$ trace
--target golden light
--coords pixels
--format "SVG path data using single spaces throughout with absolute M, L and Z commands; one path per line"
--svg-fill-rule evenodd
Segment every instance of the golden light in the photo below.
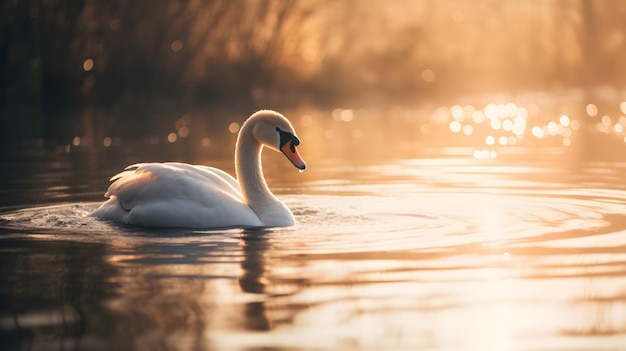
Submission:
M 595 117 L 598 113 L 598 109 L 596 105 L 594 104 L 588 104 L 586 107 L 586 111 L 589 116 L 591 117 Z
M 83 68 L 85 72 L 91 71 L 94 67 L 94 63 L 93 59 L 89 58 L 90 59 L 86 59 L 83 63 Z
M 449 127 L 449 128 L 452 132 L 457 133 L 461 131 L 462 127 L 460 122 L 455 120 L 455 121 L 450 122 Z
M 517 114 L 518 108 L 516 104 L 512 102 L 510 102 L 506 104 L 504 109 L 505 113 L 505 116 L 512 116 L 516 114 Z
M 177 52 L 181 51 L 183 47 L 183 43 L 182 41 L 177 39 L 178 40 L 175 40 L 171 43 L 170 48 L 173 52 Z
M 611 117 L 607 115 L 604 115 L 602 118 L 602 124 L 607 127 L 608 127 L 612 124 Z
M 512 130 L 514 125 L 512 120 L 507 119 L 502 122 L 502 129 L 505 131 L 510 131 Z
M 189 134 L 190 132 L 188 127 L 184 126 L 178 130 L 178 136 L 180 136 L 182 138 L 186 138 Z
M 512 130 L 512 132 L 518 136 L 523 136 L 526 128 L 526 117 L 519 116 L 515 118 L 514 124 Z
M 488 145 L 494 145 L 495 141 L 495 137 L 494 137 L 490 135 L 485 138 L 485 143 Z
M 231 122 L 228 127 L 229 132 L 233 134 L 235 134 L 239 131 L 240 127 L 239 123 L 235 122 Z
M 552 120 L 550 123 L 549 121 L 547 128 L 548 134 L 552 135 L 550 136 L 555 136 L 558 134 L 560 134 L 558 129 L 563 127 Z
M 457 105 L 453 105 L 450 109 L 450 112 L 454 120 L 461 122 L 465 119 L 465 112 L 463 108 L 461 106 Z
M 434 81 L 436 77 L 435 73 L 433 70 L 429 69 L 426 69 L 421 72 L 421 76 L 424 82 L 430 83 Z
M 473 127 L 470 125 L 465 125 L 462 130 L 464 135 L 466 135 L 468 136 L 473 134 Z
M 498 109 L 496 105 L 492 103 L 486 106 L 484 110 L 485 115 L 488 119 L 493 120 L 497 118 L 498 116 Z
M 544 133 L 543 128 L 542 128 L 538 126 L 534 126 L 532 129 L 532 133 L 536 138 L 541 139 L 544 137 Z
M 472 113 L 472 118 L 474 122 L 478 124 L 483 123 L 485 119 L 485 115 L 482 111 L 478 110 L 477 110 Z
M 529 111 L 524 107 L 519 107 L 517 111 L 517 115 L 522 118 L 525 119 L 528 117 Z
M 210 138 L 206 137 L 204 137 L 201 141 L 201 146 L 204 147 L 209 147 L 211 143 L 211 142 Z
M 497 119 L 492 119 L 490 124 L 492 129 L 496 130 L 500 130 L 502 126 L 502 124 L 501 120 L 496 118 Z
M 106 147 L 110 147 L 112 144 L 112 138 L 110 137 L 105 137 L 103 140 L 103 145 Z
M 72 139 L 72 145 L 75 146 L 79 146 L 81 142 L 81 138 L 77 136 Z
M 353 115 L 354 117 L 352 110 L 348 109 L 344 109 L 346 110 L 341 111 L 340 115 L 340 119 L 345 122 L 349 122 L 353 120 Z
M 168 134 L 167 138 L 168 142 L 173 143 L 177 141 L 177 134 L 172 132 Z
M 485 149 L 481 150 L 475 150 L 473 154 L 474 158 L 479 159 L 493 159 L 497 158 L 497 152 L 493 150 L 488 150 Z
M 569 126 L 570 124 L 570 118 L 568 116 L 564 115 L 561 115 L 559 119 L 561 125 L 565 127 Z
M 626 114 L 626 101 L 624 101 L 620 103 L 620 109 L 622 113 Z

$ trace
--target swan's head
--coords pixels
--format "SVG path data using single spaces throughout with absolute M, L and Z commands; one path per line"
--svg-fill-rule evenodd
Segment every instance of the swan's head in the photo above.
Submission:
M 282 152 L 291 162 L 297 169 L 304 170 L 306 167 L 306 163 L 299 154 L 296 147 L 301 143 L 295 132 L 293 127 L 289 121 L 279 113 L 267 110 L 262 110 L 252 115 L 245 123 L 253 123 L 253 137 L 261 144 L 275 151 Z

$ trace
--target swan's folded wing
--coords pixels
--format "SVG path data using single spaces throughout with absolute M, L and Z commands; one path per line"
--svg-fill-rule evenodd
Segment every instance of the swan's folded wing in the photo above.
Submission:
M 244 225 L 257 225 L 258 217 L 243 201 L 237 181 L 225 172 L 214 168 L 177 163 L 146 163 L 134 165 L 112 178 L 113 182 L 105 195 L 110 198 L 94 215 L 100 218 L 148 226 L 185 227 L 214 227 Z

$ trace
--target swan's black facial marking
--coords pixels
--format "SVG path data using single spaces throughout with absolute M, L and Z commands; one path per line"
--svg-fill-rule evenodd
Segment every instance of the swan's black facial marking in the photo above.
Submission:
M 292 134 L 288 132 L 283 131 L 278 127 L 276 127 L 276 131 L 279 132 L 280 139 L 279 148 L 282 150 L 285 145 L 290 142 L 291 142 L 290 146 L 289 147 L 291 152 L 294 153 L 296 152 L 295 146 L 297 146 L 300 144 L 300 140 L 295 136 Z

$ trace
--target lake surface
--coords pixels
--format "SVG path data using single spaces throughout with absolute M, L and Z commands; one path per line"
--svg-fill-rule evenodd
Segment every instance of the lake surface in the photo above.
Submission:
M 32 147 L 2 160 L 0 198 L 0 343 L 10 350 L 606 350 L 626 350 L 626 147 L 615 115 L 612 124 L 557 114 L 540 123 L 529 119 L 523 130 L 515 130 L 515 115 L 499 115 L 502 128 L 494 128 L 487 108 L 470 124 L 463 121 L 453 106 L 445 117 L 438 112 L 407 129 L 402 122 L 381 129 L 377 123 L 358 124 L 364 112 L 332 112 L 334 119 L 305 114 L 296 126 L 303 141 L 300 152 L 310 166 L 301 175 L 280 155 L 263 155 L 269 186 L 293 211 L 298 223 L 295 227 L 263 230 L 228 230 L 148 229 L 107 224 L 85 216 L 99 205 L 111 175 L 136 161 L 174 160 L 215 165 L 232 173 L 232 153 L 218 156 L 181 143 L 157 146 L 122 142 L 120 146 Z M 582 124 L 569 136 L 566 131 L 575 119 Z M 231 149 L 232 139 L 210 143 Z

